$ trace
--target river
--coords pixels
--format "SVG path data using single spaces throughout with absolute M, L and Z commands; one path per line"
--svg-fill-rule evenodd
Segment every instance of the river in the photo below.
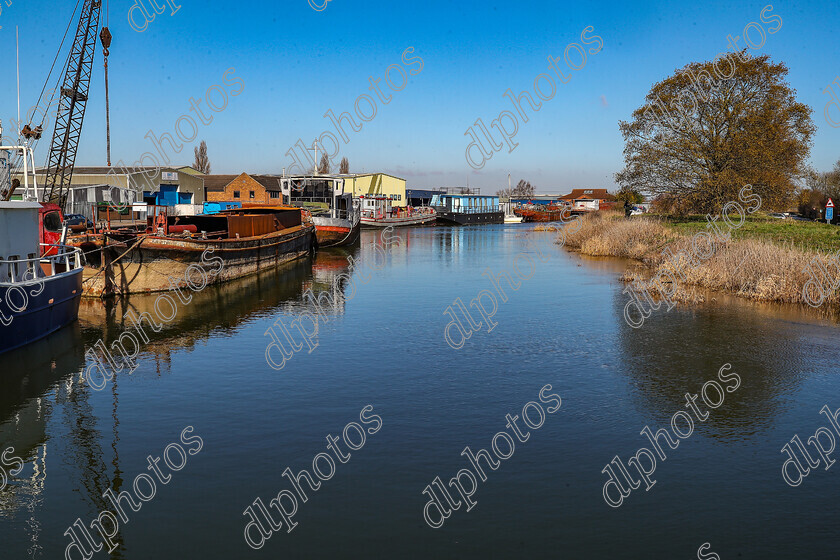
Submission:
M 798 434 L 804 443 L 821 426 L 831 427 L 820 408 L 840 409 L 838 325 L 812 311 L 721 296 L 701 306 L 658 311 L 637 330 L 624 323 L 623 261 L 583 257 L 552 243 L 553 236 L 526 224 L 457 228 L 432 227 L 401 230 L 384 240 L 377 231 L 363 231 L 360 246 L 327 250 L 279 269 L 196 293 L 157 334 L 147 327 L 133 374 L 124 369 L 98 391 L 83 381 L 99 339 L 109 345 L 132 326 L 122 316 L 154 311 L 155 295 L 117 303 L 83 302 L 78 323 L 37 344 L 0 357 L 0 447 L 26 463 L 0 493 L 0 558 L 61 558 L 79 530 L 67 531 L 78 518 L 99 545 L 103 539 L 91 526 L 103 511 L 116 511 L 104 492 L 132 492 L 121 504 L 129 522 L 119 521 L 113 559 L 345 558 L 697 558 L 700 547 L 723 558 L 827 558 L 836 556 L 840 468 L 815 468 L 794 488 L 782 478 L 783 446 Z M 674 413 L 686 409 L 685 393 L 697 393 L 711 379 L 732 390 L 674 450 L 661 443 L 668 459 L 659 460 L 648 491 L 643 483 L 614 508 L 604 500 L 605 468 L 616 455 L 625 463 L 650 441 L 639 432 L 669 427 Z M 465 468 L 474 478 L 471 510 L 461 503 L 438 529 L 430 526 L 439 520 L 424 491 L 437 476 L 445 483 Z M 484 481 L 461 451 L 497 448 L 507 453 L 507 414 L 520 416 L 529 402 L 528 416 L 542 419 L 494 470 L 482 459 Z M 251 526 L 250 546 L 243 535 L 251 518 L 242 513 L 259 498 L 266 507 L 281 492 L 279 506 L 289 511 L 297 491 L 294 529 Z M 483 325 L 461 341 L 446 312 L 457 298 L 466 306 L 483 292 L 485 309 L 497 303 L 491 332 L 475 307 L 470 317 Z M 290 326 L 296 318 L 304 333 L 313 331 L 306 313 L 319 312 L 304 295 L 309 290 L 339 298 L 320 315 L 318 333 L 307 338 Z M 321 471 L 332 471 L 315 491 L 301 478 L 299 492 L 282 471 L 313 470 L 313 457 Z M 501 280 L 504 298 L 483 271 L 508 272 L 518 289 Z M 724 363 L 739 377 L 737 389 L 718 378 Z M 162 481 L 147 459 L 167 454 Z M 297 341 L 297 350 L 282 341 L 278 318 Z M 265 358 L 273 328 L 288 354 L 273 348 Z M 342 439 L 339 452 L 328 451 L 327 435 Z M 156 480 L 154 496 L 148 497 L 148 480 Z M 85 555 L 71 546 L 69 559 Z

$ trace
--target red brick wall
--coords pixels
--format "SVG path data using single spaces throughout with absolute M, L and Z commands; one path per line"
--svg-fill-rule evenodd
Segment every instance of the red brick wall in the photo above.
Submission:
M 247 173 L 243 173 L 226 186 L 224 192 L 208 192 L 207 197 L 209 201 L 215 201 L 240 202 L 244 204 L 257 204 L 280 203 L 282 198 L 270 199 L 265 187 L 253 179 Z M 239 191 L 239 198 L 234 197 L 234 191 Z M 254 194 L 254 198 L 249 197 L 252 190 Z

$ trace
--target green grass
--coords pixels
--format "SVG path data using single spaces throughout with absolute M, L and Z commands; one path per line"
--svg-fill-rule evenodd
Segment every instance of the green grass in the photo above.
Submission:
M 751 238 L 763 240 L 784 246 L 792 245 L 804 250 L 811 251 L 835 252 L 840 249 L 840 226 L 832 225 L 823 223 L 769 218 L 758 214 L 753 216 L 749 216 L 742 226 L 732 232 L 734 238 Z M 682 218 L 669 217 L 664 221 L 668 226 L 681 233 L 690 235 L 700 231 L 712 231 L 706 228 L 707 222 L 704 216 L 692 215 Z M 722 232 L 728 231 L 728 226 L 722 225 Z

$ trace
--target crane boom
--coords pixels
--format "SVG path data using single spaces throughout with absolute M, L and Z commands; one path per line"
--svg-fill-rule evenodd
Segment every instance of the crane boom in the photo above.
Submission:
M 102 0 L 84 0 L 83 6 L 74 41 L 70 51 L 59 96 L 59 103 L 48 160 L 42 201 L 54 203 L 64 208 L 72 175 L 87 102 L 101 8 Z

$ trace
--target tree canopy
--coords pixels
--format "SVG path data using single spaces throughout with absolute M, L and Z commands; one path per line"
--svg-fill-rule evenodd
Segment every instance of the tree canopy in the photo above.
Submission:
M 644 202 L 644 196 L 638 191 L 631 188 L 621 188 L 615 195 L 616 199 L 620 202 L 627 202 L 631 204 L 640 204 Z
M 515 187 L 508 189 L 502 189 L 496 192 L 498 196 L 510 198 L 532 198 L 535 194 L 535 187 L 525 180 L 520 180 Z
M 736 200 L 740 187 L 750 183 L 755 193 L 761 195 L 765 208 L 785 207 L 793 198 L 797 181 L 806 175 L 806 164 L 815 127 L 811 119 L 811 108 L 795 100 L 796 91 L 785 82 L 789 69 L 782 63 L 772 63 L 767 55 L 752 58 L 745 50 L 719 60 L 691 63 L 673 75 L 655 84 L 645 98 L 645 104 L 633 112 L 631 122 L 620 121 L 619 126 L 625 141 L 625 168 L 615 176 L 622 187 L 677 201 L 696 212 L 718 212 L 727 201 Z M 699 79 L 707 74 L 711 79 Z

